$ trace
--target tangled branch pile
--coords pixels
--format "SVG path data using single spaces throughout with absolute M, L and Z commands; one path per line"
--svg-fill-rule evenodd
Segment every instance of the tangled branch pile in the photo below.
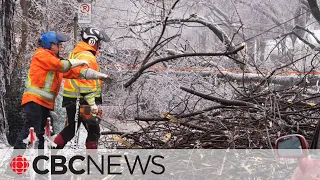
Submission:
M 180 89 L 195 96 L 214 102 L 214 106 L 188 114 L 172 114 L 164 112 L 161 117 L 135 117 L 134 121 L 140 125 L 141 129 L 138 131 L 129 133 L 121 132 L 102 132 L 102 135 L 108 135 L 117 134 L 117 141 L 121 142 L 117 148 L 207 148 L 273 148 L 275 140 L 280 136 L 293 133 L 297 133 L 303 135 L 310 143 L 317 123 L 320 118 L 318 101 L 320 94 L 316 93 L 309 93 L 307 86 L 293 86 L 280 89 L 268 88 L 268 85 L 243 89 L 243 93 L 236 98 L 229 100 L 204 94 L 181 86 Z M 143 122 L 147 122 L 148 126 L 142 126 Z

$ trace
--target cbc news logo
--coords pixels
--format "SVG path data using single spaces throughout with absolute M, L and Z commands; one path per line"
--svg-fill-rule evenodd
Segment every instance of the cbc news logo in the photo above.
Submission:
M 11 162 L 10 163 L 10 167 L 12 168 L 13 172 L 14 172 L 20 175 L 25 172 L 26 172 L 29 166 L 29 163 L 26 158 L 21 155 L 16 156 L 18 157 L 13 158 Z
M 131 155 L 109 154 L 100 156 L 85 154 L 87 155 L 73 155 L 70 159 L 62 155 L 52 155 L 48 156 L 44 155 L 39 155 L 29 162 L 23 155 L 19 155 L 11 160 L 10 165 L 13 172 L 19 175 L 27 172 L 30 165 L 32 174 L 34 171 L 36 174 L 43 175 L 47 174 L 54 175 L 70 174 L 79 175 L 86 174 L 95 176 L 100 174 L 101 175 L 107 174 L 114 175 L 125 175 L 128 173 L 132 175 L 137 171 L 143 175 L 159 175 L 165 173 L 165 168 L 163 164 L 159 162 L 159 159 L 164 159 L 164 157 L 160 155 Z M 51 164 L 43 169 L 39 169 L 38 165 L 39 161 Z M 78 165 L 80 161 L 81 165 Z M 152 166 L 149 168 L 147 167 Z

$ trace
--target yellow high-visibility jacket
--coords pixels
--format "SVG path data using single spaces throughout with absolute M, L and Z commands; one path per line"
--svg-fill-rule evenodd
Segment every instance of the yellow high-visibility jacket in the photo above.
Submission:
M 77 98 L 77 94 L 78 95 L 82 98 L 86 99 L 89 105 L 90 105 L 94 104 L 95 100 L 95 98 L 101 97 L 102 82 L 99 80 L 71 79 L 66 79 L 64 85 L 63 97 L 73 98 Z M 86 60 L 89 64 L 90 68 L 97 71 L 100 71 L 100 68 L 97 62 L 95 55 L 99 54 L 98 53 L 93 47 L 84 42 L 79 42 L 76 46 L 73 51 L 69 55 L 69 59 L 77 59 Z M 77 67 L 67 72 L 69 73 L 71 74 L 74 73 L 81 73 L 81 67 Z M 84 98 L 82 94 L 86 94 Z M 92 52 L 94 52 L 94 56 Z

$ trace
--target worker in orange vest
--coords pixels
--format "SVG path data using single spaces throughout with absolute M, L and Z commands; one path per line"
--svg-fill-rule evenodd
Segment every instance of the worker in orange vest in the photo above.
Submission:
M 71 140 L 75 135 L 76 129 L 80 128 L 79 127 L 80 123 L 79 122 L 77 128 L 75 124 L 76 104 L 77 97 L 79 94 L 80 101 L 80 105 L 89 105 L 92 113 L 97 115 L 98 111 L 98 105 L 102 103 L 102 99 L 101 94 L 102 85 L 101 80 L 66 79 L 64 84 L 63 99 L 63 106 L 66 107 L 67 115 L 67 125 L 56 137 L 53 141 L 57 144 L 57 148 L 63 148 L 67 142 Z M 77 44 L 72 53 L 70 53 L 69 58 L 76 59 L 82 59 L 87 61 L 91 68 L 97 71 L 100 71 L 100 68 L 97 62 L 96 57 L 98 54 L 98 50 L 101 45 L 101 41 L 109 42 L 110 40 L 108 36 L 101 30 L 97 28 L 89 27 L 82 30 L 81 35 L 83 41 Z M 91 121 L 79 115 L 78 120 L 83 123 L 88 133 L 85 144 L 87 149 L 97 149 L 98 142 L 100 135 L 100 129 L 98 121 Z M 71 71 L 80 72 L 81 68 L 76 68 Z
M 74 79 L 78 78 L 91 79 L 109 79 L 109 76 L 82 65 L 90 66 L 86 60 L 62 59 L 58 56 L 62 47 L 61 43 L 69 40 L 69 37 L 59 32 L 53 31 L 47 31 L 49 32 L 44 32 L 39 40 L 39 48 L 37 48 L 31 61 L 27 82 L 26 82 L 21 104 L 25 111 L 26 119 L 14 145 L 14 149 L 25 149 L 27 145 L 23 142 L 28 136 L 30 127 L 34 127 L 34 130 L 39 140 L 38 145 L 39 150 L 44 148 L 44 140 L 43 135 L 47 117 L 49 117 L 49 111 L 54 109 L 55 100 L 57 95 L 58 95 L 61 84 L 63 78 L 69 78 Z M 78 67 L 82 70 L 71 73 L 68 70 Z

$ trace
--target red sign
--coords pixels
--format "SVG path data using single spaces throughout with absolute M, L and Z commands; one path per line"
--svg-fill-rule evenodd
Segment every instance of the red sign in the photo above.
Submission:
M 86 14 L 84 13 L 89 13 L 90 12 L 90 8 L 89 4 L 84 3 L 80 5 L 80 9 L 79 9 L 81 13 Z
M 79 3 L 78 14 L 78 23 L 91 23 L 91 16 L 92 8 L 91 3 Z

